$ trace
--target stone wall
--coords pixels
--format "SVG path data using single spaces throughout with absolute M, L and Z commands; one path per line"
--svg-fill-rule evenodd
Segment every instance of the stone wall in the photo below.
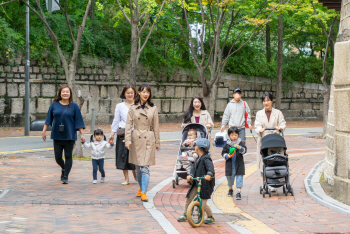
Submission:
M 125 70 L 118 66 L 114 67 L 101 64 L 92 66 L 88 65 L 77 69 L 76 81 L 85 100 L 82 112 L 85 121 L 88 125 L 91 120 L 91 109 L 96 108 L 96 124 L 108 124 L 112 122 L 115 105 L 121 101 L 119 95 L 124 85 L 128 83 L 128 76 Z M 184 72 L 176 73 L 169 77 L 165 76 L 155 76 L 141 66 L 138 73 L 139 84 L 147 82 L 152 86 L 153 99 L 160 112 L 160 122 L 182 122 L 181 116 L 188 107 L 192 96 L 202 96 L 202 89 L 197 77 Z M 0 120 L 1 126 L 23 126 L 24 116 L 24 60 L 16 60 L 16 66 L 0 65 Z M 30 71 L 30 105 L 31 121 L 38 119 L 45 119 L 47 111 L 60 86 L 66 82 L 61 68 L 49 66 L 42 62 L 32 61 Z M 293 87 L 287 88 L 288 92 L 283 94 L 282 110 L 287 120 L 309 120 L 322 119 L 323 86 L 319 84 L 310 84 L 302 85 L 296 82 Z M 253 115 L 263 107 L 260 99 L 263 93 L 269 91 L 275 93 L 275 87 L 270 80 L 256 77 L 249 78 L 238 75 L 230 74 L 224 76 L 219 85 L 216 103 L 216 111 L 215 120 L 219 120 L 228 102 L 232 97 L 233 88 L 239 87 L 244 90 L 243 97 L 252 110 Z

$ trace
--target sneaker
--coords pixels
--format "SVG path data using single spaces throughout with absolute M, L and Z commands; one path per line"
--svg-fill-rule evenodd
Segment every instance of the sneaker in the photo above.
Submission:
M 68 177 L 63 177 L 62 182 L 62 184 L 68 184 Z
M 228 197 L 232 197 L 233 195 L 233 191 L 234 190 L 230 189 L 227 195 Z
M 136 193 L 136 197 L 141 197 L 142 193 L 142 189 L 139 189 L 137 195 Z
M 236 200 L 241 200 L 241 193 L 237 193 L 236 196 Z
M 104 183 L 105 181 L 105 177 L 101 177 L 101 183 Z
M 93 184 L 97 184 L 97 180 L 93 180 Z
M 177 220 L 179 222 L 183 222 L 187 221 L 187 216 L 184 212 Z
M 141 200 L 145 202 L 148 202 L 148 199 L 145 193 L 142 193 L 141 196 Z
M 215 220 L 213 216 L 210 216 L 205 220 L 204 221 L 205 224 L 210 224 L 215 223 Z

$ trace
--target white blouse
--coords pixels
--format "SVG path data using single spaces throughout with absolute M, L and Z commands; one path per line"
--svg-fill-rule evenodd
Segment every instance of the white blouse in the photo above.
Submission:
M 113 122 L 111 128 L 111 129 L 113 132 L 117 132 L 118 128 L 125 128 L 126 124 L 127 117 L 129 109 L 125 103 L 126 102 L 121 102 L 123 103 L 119 103 L 116 105 L 115 112 Z

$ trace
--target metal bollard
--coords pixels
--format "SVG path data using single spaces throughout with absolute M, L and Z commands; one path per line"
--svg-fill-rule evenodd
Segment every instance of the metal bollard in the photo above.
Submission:
M 91 123 L 91 132 L 93 135 L 95 128 L 95 108 L 92 108 L 92 112 Z

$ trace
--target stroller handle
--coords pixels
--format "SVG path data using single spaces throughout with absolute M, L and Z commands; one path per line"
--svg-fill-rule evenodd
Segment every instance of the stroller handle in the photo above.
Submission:
M 181 146 L 180 149 L 181 150 L 195 150 L 195 147 L 185 147 Z
M 272 131 L 277 129 L 275 128 L 265 128 L 265 130 L 269 130 Z M 278 130 L 281 132 L 283 137 L 284 137 L 284 133 L 282 129 Z M 262 133 L 260 133 L 261 138 L 262 137 Z

